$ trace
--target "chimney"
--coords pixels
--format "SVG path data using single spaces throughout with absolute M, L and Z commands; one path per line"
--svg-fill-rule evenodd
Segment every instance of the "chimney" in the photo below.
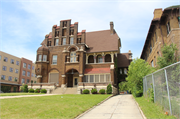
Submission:
M 110 34 L 114 34 L 114 26 L 113 22 L 110 22 Z
M 154 18 L 152 19 L 160 19 L 163 11 L 162 12 L 162 8 L 158 8 L 160 9 L 155 9 L 154 12 Z

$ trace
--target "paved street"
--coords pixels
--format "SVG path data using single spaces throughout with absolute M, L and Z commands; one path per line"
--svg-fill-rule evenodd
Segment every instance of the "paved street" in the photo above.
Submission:
M 93 109 L 81 117 L 80 119 L 112 119 L 143 119 L 143 118 L 134 100 L 133 99 L 132 95 L 128 94 L 126 95 L 121 95 L 115 96 L 109 99 L 103 103 Z

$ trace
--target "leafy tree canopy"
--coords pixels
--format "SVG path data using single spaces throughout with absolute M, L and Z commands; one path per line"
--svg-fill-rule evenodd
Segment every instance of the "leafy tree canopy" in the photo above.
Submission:
M 162 50 L 162 57 L 158 57 L 158 62 L 157 63 L 159 66 L 159 68 L 162 68 L 172 64 L 176 62 L 178 58 L 176 55 L 176 51 L 178 50 L 176 46 L 177 45 L 172 44 L 168 46 L 166 44 L 162 47 L 161 52 Z

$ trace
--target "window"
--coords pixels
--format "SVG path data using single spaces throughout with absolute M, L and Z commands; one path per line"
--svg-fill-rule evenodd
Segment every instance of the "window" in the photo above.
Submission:
M 151 66 L 154 67 L 153 60 L 151 62 Z
M 18 69 L 15 69 L 15 73 L 18 73 Z
M 66 45 L 66 38 L 63 38 L 63 45 Z
M 35 73 L 35 77 L 38 77 L 36 75 Z
M 100 54 L 98 57 L 98 63 L 102 63 L 103 61 L 102 56 Z
M 3 66 L 3 71 L 6 71 L 7 67 L 5 66 Z
M 152 46 L 150 42 L 150 54 L 152 50 Z
M 16 61 L 16 65 L 19 65 L 19 61 Z
M 31 83 L 33 83 L 33 80 L 31 80 Z
M 39 55 L 38 60 L 38 61 L 42 61 L 42 55 Z
M 26 63 L 23 63 L 23 68 L 26 68 Z
M 0 61 L 2 57 L 0 54 Z
M 26 75 L 26 71 L 23 70 L 22 73 L 23 77 L 24 76 Z
M 28 65 L 28 69 L 31 69 L 31 65 L 29 63 Z
M 10 67 L 9 71 L 12 72 L 13 72 L 13 68 Z
M 12 81 L 12 77 L 10 75 L 8 78 L 9 81 Z
M 58 46 L 59 40 L 60 39 L 56 39 L 55 47 L 56 46 Z
M 27 72 L 27 76 L 30 77 L 30 72 Z
M 111 81 L 110 74 L 96 74 L 94 75 L 84 75 L 83 82 L 93 82 L 91 83 L 95 82 L 97 83 L 104 82 L 110 82 Z
M 70 62 L 76 62 L 76 52 L 71 52 L 70 55 Z
M 4 57 L 4 62 L 7 62 L 8 60 L 8 58 L 6 57 Z
M 120 69 L 120 74 L 122 74 L 122 69 Z
M 27 80 L 27 84 L 28 84 L 30 80 L 28 78 Z
M 14 64 L 14 59 L 11 59 L 11 64 Z
M 5 80 L 5 75 L 2 75 L 1 78 L 1 80 Z
M 70 43 L 71 45 L 74 44 L 74 38 L 72 37 L 70 37 Z
M 23 79 L 22 78 L 21 83 L 25 83 L 25 79 Z
M 127 69 L 125 67 L 124 72 L 124 74 L 127 74 Z
M 17 82 L 18 78 L 16 77 L 15 76 L 14 81 Z
M 47 61 L 47 55 L 43 55 L 43 61 Z
M 32 78 L 34 75 L 32 72 L 31 74 Z
M 33 71 L 34 70 L 34 66 L 32 66 Z
M 168 35 L 171 29 L 170 28 L 170 23 L 168 22 L 166 26 L 167 28 L 167 33 Z
M 57 64 L 57 55 L 53 55 L 52 64 Z

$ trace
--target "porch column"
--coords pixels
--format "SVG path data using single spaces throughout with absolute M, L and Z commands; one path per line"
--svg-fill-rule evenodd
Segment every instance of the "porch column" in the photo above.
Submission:
M 96 54 L 94 54 L 94 63 L 96 63 Z
M 114 63 L 114 55 L 115 54 L 111 53 L 111 63 Z
M 65 85 L 65 81 L 66 75 L 62 75 L 62 85 Z
M 86 64 L 88 64 L 88 55 L 86 55 Z
M 104 64 L 105 60 L 105 58 L 104 60 L 105 56 L 103 52 L 102 54 L 102 59 Z

